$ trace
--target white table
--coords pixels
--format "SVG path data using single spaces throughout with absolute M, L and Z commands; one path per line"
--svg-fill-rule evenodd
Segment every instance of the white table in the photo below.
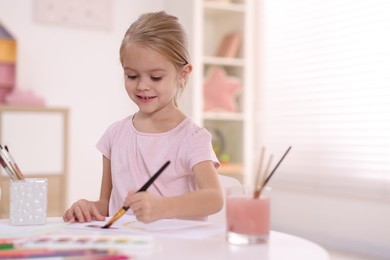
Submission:
M 174 260 L 179 259 L 189 260 L 193 259 L 202 260 L 210 259 L 215 260 L 227 260 L 231 259 L 248 260 L 252 259 L 273 260 L 278 260 L 285 259 L 292 260 L 296 259 L 303 260 L 325 260 L 329 259 L 328 253 L 320 246 L 310 241 L 291 235 L 279 232 L 271 231 L 269 241 L 266 243 L 258 245 L 244 245 L 236 246 L 228 244 L 225 240 L 224 234 L 203 239 L 185 239 L 159 236 L 155 237 L 155 241 L 153 249 L 147 252 L 137 253 L 132 253 L 132 259 L 145 259 Z M 48 218 L 48 224 L 58 223 L 62 222 L 62 218 Z M 70 234 L 75 231 L 71 229 L 63 229 L 55 233 L 66 234 Z M 89 234 L 94 231 L 81 230 L 76 233 Z M 9 224 L 7 219 L 1 219 L 0 224 Z
M 307 240 L 294 236 L 278 232 L 271 231 L 270 238 L 267 244 L 243 246 L 236 246 L 226 243 L 224 237 L 216 237 L 199 241 L 197 240 L 158 239 L 158 246 L 151 256 L 142 259 L 202 259 L 211 259 L 215 260 L 224 259 L 235 259 L 244 260 L 255 259 L 274 260 L 287 259 L 292 260 L 296 259 L 303 260 L 322 260 L 329 259 L 328 253 L 321 247 Z

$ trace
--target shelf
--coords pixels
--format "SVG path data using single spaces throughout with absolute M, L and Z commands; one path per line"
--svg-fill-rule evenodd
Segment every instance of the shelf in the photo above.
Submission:
M 20 112 L 66 112 L 67 110 L 67 108 L 61 107 L 48 107 L 42 106 L 24 105 L 0 105 L 0 109 L 1 111 Z
M 206 10 L 207 11 L 214 11 L 212 12 L 224 11 L 239 12 L 244 13 L 245 11 L 245 6 L 241 3 L 230 3 L 215 1 L 205 1 L 204 3 L 204 7 Z
M 66 203 L 68 160 L 68 108 L 36 106 L 8 105 L 0 105 L 0 143 L 9 145 L 16 160 L 26 178 L 48 178 L 48 216 L 59 216 L 65 211 Z M 0 209 L 0 218 L 8 218 L 9 194 L 9 176 L 0 168 L 0 188 L 1 192 Z
M 229 159 L 229 163 L 222 164 L 218 172 L 223 175 L 233 177 L 242 182 L 246 173 L 251 173 L 253 166 L 253 122 L 252 118 L 253 108 L 252 58 L 254 57 L 252 47 L 252 10 L 253 0 L 197 0 L 195 5 L 194 20 L 194 36 L 193 40 L 195 59 L 194 67 L 199 69 L 194 72 L 194 83 L 195 96 L 193 104 L 193 113 L 200 124 L 206 128 L 212 134 L 213 146 L 219 158 L 226 155 Z M 237 106 L 233 112 L 227 112 L 228 110 L 221 105 L 212 110 L 205 111 L 204 83 L 209 79 L 214 67 L 221 67 L 229 80 L 240 83 L 240 89 L 231 97 Z M 225 91 L 224 85 L 217 91 Z M 223 84 L 218 82 L 212 84 Z M 219 98 L 218 93 L 215 98 Z M 224 49 L 229 47 L 232 49 Z
M 243 175 L 243 165 L 239 164 L 231 163 L 224 164 L 223 162 L 218 170 L 218 173 L 225 176 L 232 177 L 236 179 L 241 183 L 243 183 L 244 180 Z
M 229 66 L 244 67 L 244 60 L 241 58 L 229 58 L 210 56 L 205 56 L 204 59 L 204 63 L 207 64 L 212 65 Z
M 221 163 L 221 165 L 218 171 L 222 174 L 234 174 L 241 173 L 243 169 L 243 168 L 242 164 L 238 163 Z
M 212 120 L 231 121 L 240 121 L 244 120 L 244 115 L 241 113 L 236 113 L 218 112 L 205 112 L 204 115 L 204 120 Z

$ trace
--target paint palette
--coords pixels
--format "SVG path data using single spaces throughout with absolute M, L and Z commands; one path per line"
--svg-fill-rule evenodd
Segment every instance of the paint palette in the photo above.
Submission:
M 41 236 L 30 238 L 20 243 L 20 247 L 27 248 L 39 248 L 62 249 L 77 249 L 82 248 L 107 249 L 146 250 L 150 250 L 153 246 L 153 237 L 145 236 L 138 236 L 130 235 L 132 236 L 124 235 L 126 236 L 108 235 L 107 236 L 101 235 L 52 235 L 48 236 Z

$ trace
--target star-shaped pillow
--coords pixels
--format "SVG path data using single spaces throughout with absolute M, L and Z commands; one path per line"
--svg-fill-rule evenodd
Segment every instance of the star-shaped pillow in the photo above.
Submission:
M 209 76 L 204 83 L 204 111 L 219 110 L 223 110 L 229 112 L 237 112 L 237 105 L 235 100 L 237 92 L 241 87 L 240 82 L 237 78 L 229 77 L 224 69 L 221 67 L 216 66 L 216 67 L 211 68 L 211 72 Z

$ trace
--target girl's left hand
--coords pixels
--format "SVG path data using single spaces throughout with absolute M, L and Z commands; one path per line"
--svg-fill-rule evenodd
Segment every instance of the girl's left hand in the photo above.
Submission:
M 163 218 L 162 213 L 163 213 L 162 198 L 155 195 L 151 193 L 145 192 L 136 192 L 135 190 L 129 192 L 125 200 L 124 204 L 130 207 L 136 216 L 137 220 L 145 223 L 149 223 L 159 219 Z

